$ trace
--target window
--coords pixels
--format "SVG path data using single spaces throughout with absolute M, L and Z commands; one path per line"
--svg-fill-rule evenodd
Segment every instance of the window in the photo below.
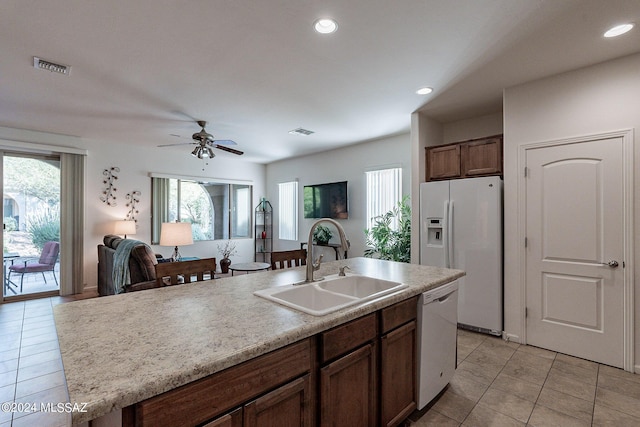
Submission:
M 380 170 L 370 171 L 366 172 L 366 225 L 369 230 L 374 224 L 373 219 L 378 216 L 383 215 L 394 208 L 401 199 L 402 189 L 402 168 L 391 168 Z M 396 223 L 391 226 L 396 228 Z
M 279 238 L 283 240 L 298 240 L 298 225 L 297 221 L 298 217 L 298 182 L 295 181 L 278 184 L 279 198 Z
M 152 177 L 153 198 L 152 207 L 152 243 L 157 244 L 160 239 L 160 231 L 162 222 L 188 222 L 192 224 L 193 240 L 196 241 L 241 238 L 250 238 L 252 226 L 252 186 L 244 184 L 233 184 L 169 178 Z

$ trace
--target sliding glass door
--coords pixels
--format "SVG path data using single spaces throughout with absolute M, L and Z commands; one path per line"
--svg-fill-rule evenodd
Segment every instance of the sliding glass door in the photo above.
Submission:
M 4 301 L 25 296 L 48 296 L 59 293 L 60 273 L 59 263 L 60 245 L 60 211 L 61 193 L 60 156 L 41 156 L 30 154 L 5 153 L 2 157 L 3 223 L 3 290 L 2 294 Z

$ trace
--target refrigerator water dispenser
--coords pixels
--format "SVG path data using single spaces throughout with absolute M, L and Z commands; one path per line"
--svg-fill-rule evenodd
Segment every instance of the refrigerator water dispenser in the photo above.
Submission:
M 427 244 L 431 246 L 437 246 L 441 247 L 443 244 L 443 231 L 442 218 L 427 218 Z

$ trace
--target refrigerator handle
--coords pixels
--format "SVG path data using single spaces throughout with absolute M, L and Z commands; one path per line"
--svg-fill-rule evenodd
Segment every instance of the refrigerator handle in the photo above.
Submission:
M 443 231 L 444 253 L 445 260 L 444 261 L 444 268 L 450 268 L 449 251 L 450 240 L 449 237 L 449 228 L 448 224 L 449 218 L 449 200 L 445 200 L 444 205 L 444 220 L 445 222 Z
M 453 222 L 453 216 L 454 204 L 453 200 L 448 202 L 447 219 L 447 252 L 446 256 L 447 260 L 447 268 L 453 268 L 454 261 L 453 240 L 453 229 L 454 231 Z

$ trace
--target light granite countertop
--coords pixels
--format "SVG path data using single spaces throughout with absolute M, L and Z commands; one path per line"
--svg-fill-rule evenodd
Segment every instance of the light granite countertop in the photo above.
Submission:
M 74 412 L 71 419 L 74 424 L 82 423 L 196 380 L 424 292 L 464 275 L 463 271 L 361 258 L 352 259 L 327 262 L 315 273 L 316 277 L 338 273 L 338 266 L 349 265 L 348 274 L 357 274 L 405 283 L 410 286 L 395 293 L 319 317 L 306 314 L 253 295 L 254 290 L 290 284 L 305 278 L 305 267 L 240 275 L 227 278 L 66 303 L 53 308 L 69 395 L 70 403 L 86 403 L 86 412 Z

